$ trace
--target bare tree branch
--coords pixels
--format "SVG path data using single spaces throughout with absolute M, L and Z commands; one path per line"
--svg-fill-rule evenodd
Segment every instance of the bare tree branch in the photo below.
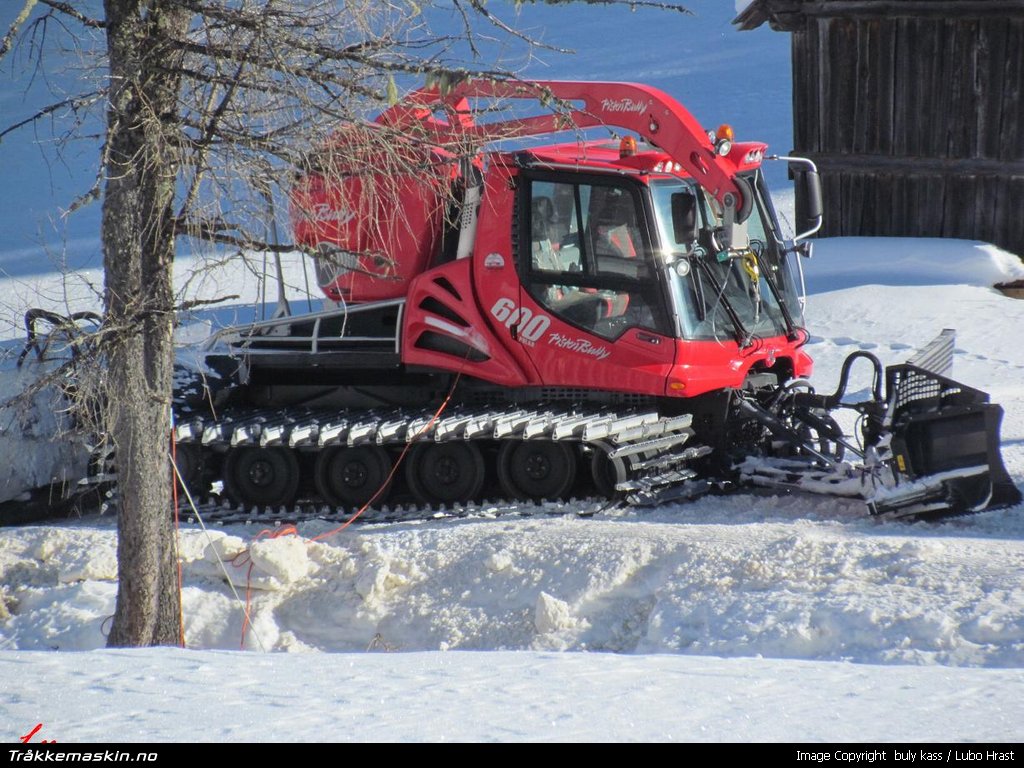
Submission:
M 92 18 L 87 16 L 75 8 L 69 3 L 58 0 L 37 0 L 41 3 L 48 6 L 54 10 L 70 16 L 86 26 L 91 28 L 102 29 L 106 27 L 105 22 L 101 20 Z
M 615 6 L 624 6 L 632 9 L 639 8 L 645 8 L 657 10 L 678 12 L 687 15 L 693 15 L 693 12 L 678 3 L 662 2 L 655 0 L 520 0 L 534 4 L 541 2 L 550 5 L 566 5 L 576 3 L 580 3 L 588 5 Z
M 189 209 L 192 201 L 197 194 L 202 176 L 206 168 L 206 157 L 210 147 L 210 141 L 218 125 L 232 101 L 233 97 L 237 90 L 245 67 L 245 61 L 238 63 L 233 77 L 229 80 L 219 104 L 213 107 L 216 95 L 216 89 L 210 89 L 209 98 L 205 106 L 205 112 L 211 116 L 203 130 L 203 136 L 197 144 L 199 148 L 198 156 L 195 162 L 195 173 L 179 209 L 178 218 L 182 218 Z M 257 41 L 253 38 L 249 43 L 246 50 L 250 51 Z M 269 11 L 269 6 L 264 7 Z
M 69 108 L 74 112 L 94 104 L 106 95 L 106 89 L 80 96 L 70 97 L 42 108 L 31 116 L 15 123 L 0 131 L 0 141 L 5 136 L 25 126 L 35 122 L 64 108 Z
M 570 49 L 560 48 L 546 44 L 513 28 L 504 22 L 489 11 L 482 0 L 468 0 L 474 11 L 485 19 L 491 24 L 506 34 L 519 39 L 534 47 L 538 47 L 560 53 L 571 53 Z
M 10 49 L 21 27 L 28 18 L 37 2 L 37 0 L 25 0 L 25 4 L 22 10 L 11 25 L 2 40 L 0 40 L 0 60 L 4 57 Z
M 199 307 L 221 304 L 228 301 L 237 300 L 241 297 L 237 294 L 230 294 L 211 299 L 195 299 L 181 302 L 174 308 L 176 312 L 187 312 Z

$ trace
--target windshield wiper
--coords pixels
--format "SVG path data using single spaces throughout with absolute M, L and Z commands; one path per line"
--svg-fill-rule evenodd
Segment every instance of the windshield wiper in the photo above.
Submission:
M 793 341 L 797 339 L 796 326 L 786 303 L 785 299 L 770 270 L 766 270 L 763 265 L 761 255 L 754 248 L 750 248 L 751 253 L 753 253 L 758 266 L 759 273 L 764 276 L 771 292 L 774 297 L 783 317 L 786 327 L 787 339 Z
M 724 285 L 720 285 L 710 266 L 704 258 L 697 258 L 697 263 L 717 295 L 717 301 L 720 301 L 732 323 L 735 339 L 741 349 L 750 346 L 752 336 L 747 331 L 738 314 L 725 294 Z

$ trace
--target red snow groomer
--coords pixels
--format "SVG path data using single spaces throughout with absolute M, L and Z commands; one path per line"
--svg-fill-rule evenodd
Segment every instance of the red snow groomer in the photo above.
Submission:
M 862 497 L 872 512 L 898 515 L 973 511 L 1021 499 L 1001 462 L 997 436 L 1002 411 L 986 395 L 947 378 L 953 339 L 945 333 L 913 362 L 884 370 L 875 356 L 857 351 L 845 363 L 838 392 L 823 396 L 812 390 L 802 309 L 800 258 L 820 221 L 820 185 L 813 163 L 787 157 L 811 215 L 797 239 L 785 240 L 761 172 L 766 144 L 736 141 L 728 125 L 709 133 L 676 101 L 658 89 L 636 84 L 587 82 L 463 83 L 445 91 L 419 90 L 369 124 L 343 128 L 315 158 L 293 188 L 291 218 L 295 238 L 315 259 L 327 309 L 231 329 L 220 335 L 207 360 L 231 382 L 222 408 L 180 407 L 177 416 L 179 462 L 194 487 L 222 478 L 227 495 L 246 506 L 277 507 L 311 496 L 344 508 L 409 494 L 424 505 L 464 503 L 484 496 L 533 499 L 602 495 L 645 504 L 690 497 L 741 482 Z M 846 403 L 845 384 L 856 361 L 873 367 L 873 397 Z M 542 113 L 480 121 L 498 103 L 540 105 Z M 858 436 L 845 436 L 832 414 L 843 407 L 862 414 Z M 586 130 L 613 127 L 621 137 L 589 141 Z M 494 149 L 496 140 L 518 142 L 515 149 Z

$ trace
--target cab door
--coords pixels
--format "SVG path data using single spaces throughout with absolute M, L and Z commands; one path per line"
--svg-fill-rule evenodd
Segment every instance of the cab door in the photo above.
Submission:
M 663 395 L 676 356 L 667 294 L 660 279 L 642 202 L 645 198 L 639 185 L 616 177 L 570 173 L 525 172 L 519 186 L 520 231 L 517 240 L 517 266 L 520 282 L 518 315 L 510 327 L 516 341 L 524 347 L 544 385 L 618 391 L 657 396 Z

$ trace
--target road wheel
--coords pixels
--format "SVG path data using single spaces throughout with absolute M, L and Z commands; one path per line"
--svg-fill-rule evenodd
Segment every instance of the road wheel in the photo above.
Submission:
M 575 479 L 577 466 L 576 456 L 572 446 L 563 442 L 529 441 L 504 441 L 498 453 L 498 476 L 503 492 L 511 498 L 540 500 L 563 498 L 571 488 Z
M 417 443 L 407 457 L 406 477 L 410 490 L 419 502 L 427 504 L 438 502 L 445 504 L 470 501 L 479 494 L 485 480 L 485 465 L 479 447 L 473 442 L 452 442 L 448 443 Z
M 172 471 L 176 483 L 179 475 L 182 482 L 178 483 L 179 491 L 183 485 L 193 497 L 208 490 L 208 485 L 203 482 L 205 472 L 203 462 L 202 450 L 200 446 L 192 443 L 175 445 L 174 460 L 177 471 L 177 475 Z
M 609 499 L 616 498 L 618 493 L 615 486 L 627 479 L 627 469 L 623 458 L 609 458 L 608 449 L 595 442 L 591 459 L 591 471 L 593 482 L 599 494 Z
M 360 508 L 372 500 L 377 504 L 382 504 L 386 499 L 389 488 L 385 487 L 391 470 L 391 462 L 387 453 L 382 447 L 374 446 L 343 447 L 329 448 L 318 455 L 314 472 L 316 488 L 325 501 L 334 506 Z
M 299 463 L 293 451 L 283 448 L 246 447 L 231 449 L 225 461 L 224 476 L 225 492 L 232 500 L 245 506 L 270 507 L 288 506 L 294 502 L 299 485 L 300 477 Z

